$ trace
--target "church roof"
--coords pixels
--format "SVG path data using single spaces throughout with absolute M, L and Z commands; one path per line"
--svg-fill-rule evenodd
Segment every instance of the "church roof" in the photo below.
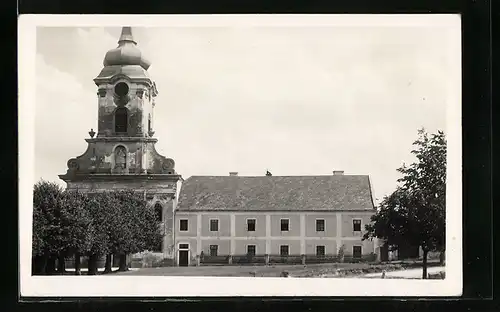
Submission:
M 144 56 L 141 52 L 137 47 L 137 43 L 134 39 L 132 33 L 132 27 L 123 27 L 118 43 L 118 47 L 107 52 L 103 64 L 104 66 L 125 65 L 137 65 L 141 66 L 144 70 L 148 70 L 151 64 Z
M 179 201 L 176 209 L 180 211 L 215 211 L 219 210 L 226 211 L 326 211 L 363 210 L 370 211 L 375 209 L 373 201 L 369 176 L 365 175 L 328 175 L 323 176 L 193 176 L 185 180 L 182 184 L 179 196 Z

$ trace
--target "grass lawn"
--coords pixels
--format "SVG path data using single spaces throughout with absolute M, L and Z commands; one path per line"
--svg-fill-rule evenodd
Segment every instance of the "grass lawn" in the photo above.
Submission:
M 334 277 L 348 277 L 357 276 L 369 273 L 381 272 L 384 270 L 389 271 L 402 270 L 406 268 L 416 268 L 421 267 L 421 262 L 394 262 L 385 264 L 351 263 L 316 264 L 304 265 L 272 265 L 266 266 L 262 265 L 228 266 L 210 266 L 188 267 L 170 267 L 144 268 L 126 272 L 119 272 L 115 275 L 126 276 L 214 276 L 237 277 L 249 277 L 253 276 L 260 277 L 279 277 L 283 271 L 287 272 L 293 277 L 319 277 L 323 276 Z M 428 266 L 434 266 L 440 264 L 432 261 Z

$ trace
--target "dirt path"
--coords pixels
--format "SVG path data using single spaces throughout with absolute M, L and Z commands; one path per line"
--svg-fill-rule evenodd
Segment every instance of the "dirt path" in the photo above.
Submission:
M 365 263 L 337 263 L 335 264 L 317 264 L 302 266 L 304 265 L 279 265 L 265 266 L 261 265 L 237 266 L 211 266 L 189 267 L 171 267 L 145 268 L 137 269 L 133 271 L 116 273 L 120 275 L 149 276 L 214 276 L 237 277 L 279 277 L 283 271 L 288 272 L 291 277 L 336 277 L 338 268 L 340 270 L 356 271 L 343 276 L 345 277 L 355 275 L 359 277 L 363 276 L 370 277 L 380 277 L 382 273 L 373 273 L 365 275 L 358 270 L 376 269 L 381 272 L 380 265 L 375 266 Z M 398 270 L 401 268 L 390 268 L 388 264 L 386 276 L 392 276 L 396 277 L 401 273 L 402 277 L 409 276 L 414 276 L 418 278 L 421 274 L 421 268 L 404 270 Z M 430 267 L 429 272 L 439 271 L 439 269 Z
M 400 270 L 396 271 L 386 272 L 386 277 L 401 278 L 421 278 L 422 276 L 422 268 L 416 268 L 414 269 Z M 445 267 L 444 266 L 441 266 L 437 267 L 429 267 L 427 271 L 428 273 L 433 274 L 438 273 L 441 271 L 445 271 Z M 360 277 L 381 277 L 383 273 L 369 273 L 371 274 L 366 274 Z
M 147 268 L 139 269 L 135 271 L 123 272 L 117 273 L 119 274 L 147 276 L 231 276 L 248 277 L 252 276 L 261 277 L 279 277 L 282 271 L 286 271 L 291 275 L 301 276 L 306 273 L 314 274 L 315 271 L 319 277 L 321 271 L 334 271 L 338 267 L 358 268 L 367 267 L 367 264 L 345 264 L 341 265 L 329 264 L 320 264 L 318 265 L 309 265 L 305 266 L 301 265 L 285 265 L 265 266 L 261 265 L 251 266 L 211 266 L 189 267 L 171 267 Z

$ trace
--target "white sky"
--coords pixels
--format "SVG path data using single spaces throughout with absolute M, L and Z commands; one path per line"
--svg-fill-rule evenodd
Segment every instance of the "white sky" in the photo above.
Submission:
M 372 27 L 196 27 L 134 28 L 134 36 L 140 49 L 152 63 L 149 71 L 156 82 L 159 91 L 155 113 L 155 135 L 159 140 L 156 146 L 160 153 L 176 160 L 176 170 L 185 178 L 194 175 L 227 175 L 231 170 L 243 175 L 264 175 L 267 168 L 275 175 L 318 175 L 331 174 L 333 170 L 344 170 L 346 174 L 367 174 L 371 176 L 376 198 L 380 199 L 394 190 L 399 174 L 395 171 L 404 162 L 412 161 L 410 151 L 419 127 L 424 127 L 430 131 L 446 130 L 446 112 L 449 81 L 456 70 L 450 59 L 451 29 L 443 27 Z M 42 178 L 64 184 L 56 175 L 65 173 L 67 160 L 85 153 L 89 128 L 97 129 L 97 89 L 92 80 L 100 72 L 106 51 L 116 47 L 121 28 L 38 27 L 37 32 L 35 146 L 35 179 Z

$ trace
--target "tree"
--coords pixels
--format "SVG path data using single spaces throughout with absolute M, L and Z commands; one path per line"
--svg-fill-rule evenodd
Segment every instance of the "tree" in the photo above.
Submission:
M 60 222 L 63 197 L 63 191 L 61 187 L 54 183 L 41 180 L 34 185 L 33 202 L 33 221 L 32 250 L 34 274 L 51 274 L 55 273 L 55 261 L 64 247 L 62 230 Z
M 110 191 L 92 194 L 92 199 L 88 208 L 90 212 L 94 217 L 92 224 L 92 247 L 89 252 L 89 274 L 96 274 L 97 270 L 96 265 L 99 258 L 104 255 L 106 256 L 105 272 L 109 273 L 111 270 L 111 254 L 119 256 L 119 271 L 124 271 L 128 270 L 127 259 L 127 255 L 151 249 L 162 240 L 162 234 L 159 227 L 159 223 L 155 218 L 155 213 L 153 207 L 148 207 L 147 203 L 142 194 L 132 191 L 126 190 L 124 191 Z
M 64 256 L 73 255 L 75 264 L 75 275 L 80 275 L 80 256 L 88 252 L 90 249 L 92 241 L 91 242 L 92 217 L 86 207 L 89 200 L 87 194 L 76 191 L 65 191 L 63 199 L 63 217 L 61 221 L 64 227 L 65 238 L 64 245 Z
M 445 251 L 445 202 L 446 180 L 446 141 L 444 133 L 440 131 L 429 136 L 425 130 L 421 128 L 418 132 L 418 139 L 413 143 L 414 149 L 410 152 L 416 156 L 416 161 L 408 166 L 404 165 L 398 169 L 402 176 L 398 181 L 399 185 L 396 190 L 381 202 L 378 212 L 371 219 L 371 223 L 366 226 L 366 232 L 363 239 L 369 239 L 375 237 L 385 240 L 389 246 L 401 246 L 405 245 L 420 246 L 423 252 L 423 279 L 427 278 L 427 256 L 429 251 Z
M 117 205 L 116 206 L 119 210 L 118 216 L 115 220 L 116 226 L 113 232 L 114 233 L 111 250 L 120 257 L 120 265 L 119 270 L 124 271 L 128 270 L 126 258 L 128 254 L 130 254 L 152 249 L 160 243 L 163 236 L 160 228 L 160 224 L 156 219 L 154 208 L 148 206 L 146 201 L 142 194 L 132 191 L 119 191 L 114 193 Z
M 152 249 L 162 241 L 162 234 L 159 222 L 155 219 L 155 212 L 153 207 L 149 207 L 143 195 L 133 191 L 113 191 L 94 193 L 83 193 L 76 191 L 64 191 L 55 183 L 41 181 L 34 186 L 33 243 L 32 247 L 33 261 L 33 274 L 55 273 L 55 259 L 59 260 L 58 271 L 62 273 L 64 269 L 65 257 L 75 255 L 75 274 L 80 274 L 80 255 L 88 255 L 88 275 L 97 275 L 97 262 L 102 256 L 106 256 L 106 267 L 105 272 L 111 272 L 111 254 L 117 254 L 120 258 L 120 270 L 127 270 L 126 258 L 128 254 L 140 252 L 148 249 Z
M 92 217 L 92 220 L 89 226 L 89 248 L 87 252 L 88 260 L 88 275 L 96 275 L 98 270 L 97 262 L 100 257 L 107 254 L 111 251 L 110 247 L 112 243 L 113 228 L 117 222 L 115 220 L 118 214 L 116 202 L 112 193 L 106 192 L 89 194 L 86 203 L 85 208 Z

